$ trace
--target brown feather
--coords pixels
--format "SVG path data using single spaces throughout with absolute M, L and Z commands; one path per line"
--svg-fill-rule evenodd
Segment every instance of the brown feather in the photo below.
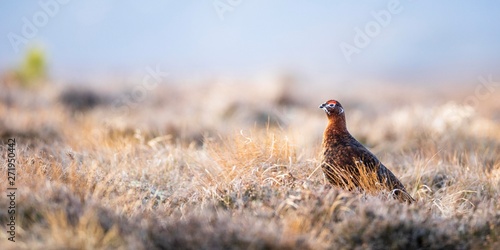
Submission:
M 372 192 L 383 189 L 391 191 L 396 199 L 410 203 L 415 201 L 407 192 L 404 186 L 389 169 L 384 166 L 375 156 L 352 136 L 347 130 L 344 110 L 342 106 L 338 101 L 330 100 L 320 106 L 326 112 L 328 119 L 328 124 L 324 132 L 323 139 L 323 153 L 322 168 L 328 180 L 332 185 L 341 187 L 350 190 L 357 188 Z

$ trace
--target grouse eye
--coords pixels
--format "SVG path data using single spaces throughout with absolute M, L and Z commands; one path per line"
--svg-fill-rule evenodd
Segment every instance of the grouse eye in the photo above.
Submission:
M 329 107 L 334 107 L 334 104 L 329 104 Z

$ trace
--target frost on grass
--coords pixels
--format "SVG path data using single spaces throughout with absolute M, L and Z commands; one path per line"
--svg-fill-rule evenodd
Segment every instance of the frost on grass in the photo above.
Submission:
M 3 141 L 11 137 L 17 138 L 18 188 L 17 243 L 7 241 L 5 225 L 8 220 L 6 195 L 0 196 L 0 245 L 6 249 L 309 249 L 496 249 L 500 247 L 500 128 L 495 116 L 495 101 L 486 101 L 480 105 L 491 113 L 481 113 L 461 105 L 443 102 L 425 106 L 411 100 L 405 105 L 387 105 L 394 107 L 384 113 L 370 113 L 371 101 L 345 100 L 351 134 L 365 142 L 400 179 L 417 202 L 409 206 L 397 202 L 386 192 L 345 191 L 329 186 L 319 167 L 321 134 L 326 124 L 323 112 L 314 113 L 317 105 L 314 99 L 280 101 L 285 94 L 290 99 L 301 95 L 280 92 L 278 87 L 260 99 L 257 87 L 248 92 L 230 90 L 234 95 L 224 99 L 220 95 L 224 85 L 211 86 L 195 86 L 204 90 L 195 92 L 187 87 L 159 87 L 147 102 L 131 108 L 127 114 L 118 113 L 107 105 L 95 105 L 81 113 L 57 99 L 60 94 L 46 89 L 39 93 L 16 91 L 10 93 L 9 102 L 0 102 L 0 135 Z M 269 124 L 253 121 L 262 114 L 273 114 L 280 118 Z M 0 171 L 6 172 L 6 152 L 2 146 Z M 242 93 L 250 93 L 254 98 L 237 96 Z M 0 190 L 6 190 L 6 182 L 0 182 Z

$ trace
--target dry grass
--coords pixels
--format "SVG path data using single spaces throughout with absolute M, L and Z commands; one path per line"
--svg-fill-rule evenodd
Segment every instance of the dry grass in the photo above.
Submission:
M 15 243 L 8 241 L 6 230 L 8 200 L 3 193 L 0 197 L 0 244 L 3 249 L 305 249 L 419 249 L 495 249 L 500 247 L 500 129 L 497 105 L 498 94 L 482 102 L 480 108 L 489 112 L 478 113 L 459 104 L 451 104 L 444 101 L 462 97 L 443 96 L 441 103 L 419 105 L 417 100 L 410 100 L 404 105 L 393 105 L 390 99 L 381 105 L 389 110 L 377 110 L 368 99 L 339 98 L 346 109 L 349 129 L 359 139 L 369 146 L 403 183 L 417 202 L 407 205 L 394 200 L 385 192 L 344 191 L 331 187 L 325 179 L 319 166 L 321 135 L 326 123 L 323 113 L 315 107 L 324 100 L 296 100 L 287 105 L 281 101 L 294 99 L 279 92 L 260 100 L 257 92 L 250 99 L 239 85 L 236 91 L 229 86 L 228 92 L 233 94 L 222 99 L 218 91 L 223 87 L 207 85 L 200 91 L 192 92 L 202 87 L 160 87 L 143 102 L 133 107 L 124 117 L 108 103 L 93 103 L 93 108 L 65 106 L 56 95 L 61 91 L 45 88 L 38 93 L 10 90 L 9 102 L 0 101 L 0 137 L 4 144 L 9 137 L 17 139 L 17 234 Z M 6 151 L 2 147 L 1 172 L 7 172 Z M 0 190 L 6 193 L 7 184 L 2 180 Z M 108 94 L 105 99 L 120 98 L 118 94 Z

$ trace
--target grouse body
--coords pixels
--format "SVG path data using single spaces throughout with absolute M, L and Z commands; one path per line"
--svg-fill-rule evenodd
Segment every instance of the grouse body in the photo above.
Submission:
M 328 124 L 324 132 L 323 139 L 323 153 L 322 168 L 328 180 L 332 185 L 341 187 L 350 190 L 356 188 L 371 191 L 385 189 L 391 192 L 396 199 L 410 203 L 415 200 L 407 193 L 404 186 L 389 169 L 384 166 L 375 156 L 352 136 L 347 130 L 344 110 L 341 104 L 335 100 L 330 100 L 318 106 L 326 112 L 328 120 Z

